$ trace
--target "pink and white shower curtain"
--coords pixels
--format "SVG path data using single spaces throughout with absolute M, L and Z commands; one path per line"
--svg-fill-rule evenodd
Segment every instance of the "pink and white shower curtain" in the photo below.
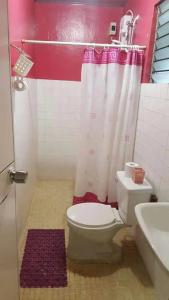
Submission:
M 77 168 L 74 203 L 87 202 L 92 202 L 111 203 L 116 202 L 116 174 L 117 170 L 124 170 L 125 162 L 132 160 L 136 126 L 142 68 L 143 58 L 143 52 L 138 50 L 131 50 L 127 51 L 116 48 L 105 49 L 99 52 L 92 48 L 85 50 L 82 68 L 82 93 L 81 116 L 81 130 L 80 145 Z

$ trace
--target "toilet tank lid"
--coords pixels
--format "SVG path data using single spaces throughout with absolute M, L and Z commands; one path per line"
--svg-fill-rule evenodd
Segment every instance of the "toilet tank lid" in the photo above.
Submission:
M 152 188 L 151 184 L 146 180 L 148 179 L 144 179 L 144 180 L 143 184 L 137 184 L 133 182 L 133 180 L 125 175 L 125 171 L 118 171 L 117 173 L 117 177 L 118 179 L 124 187 L 127 190 L 131 192 L 152 192 Z
M 70 207 L 67 211 L 67 218 L 71 221 L 77 224 L 84 226 L 104 226 L 110 224 L 114 221 L 114 215 L 112 209 L 110 205 L 107 205 L 95 203 L 80 203 L 82 204 L 77 204 Z

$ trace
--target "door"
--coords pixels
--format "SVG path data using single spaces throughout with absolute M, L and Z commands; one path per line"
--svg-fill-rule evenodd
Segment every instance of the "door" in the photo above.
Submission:
M 15 205 L 15 184 L 10 184 L 9 172 L 10 168 L 12 168 L 15 166 L 12 164 L 2 172 L 0 174 L 0 299 L 7 300 L 18 300 L 19 298 L 18 280 L 17 259 L 17 245 L 16 228 Z
M 7 1 L 1 0 L 0 7 L 0 126 L 0 170 L 2 170 L 14 160 L 13 139 L 12 127 L 11 108 L 11 104 L 10 81 L 10 64 L 9 59 L 8 36 L 8 29 L 7 6 Z
M 12 124 L 12 112 L 10 80 L 10 66 L 9 53 L 8 30 L 8 25 L 7 0 L 1 0 L 0 5 L 0 299 L 7 300 L 19 300 L 17 260 L 17 248 L 16 225 L 16 217 L 15 213 L 16 209 L 15 194 L 15 185 L 10 178 L 9 174 L 9 170 L 14 167 L 13 133 Z

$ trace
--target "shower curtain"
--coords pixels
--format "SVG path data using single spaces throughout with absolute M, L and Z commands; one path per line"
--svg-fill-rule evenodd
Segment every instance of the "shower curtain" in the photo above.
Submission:
M 124 170 L 125 162 L 132 160 L 135 135 L 140 86 L 143 58 L 143 51 L 133 50 L 128 51 L 117 48 L 104 49 L 100 52 L 92 48 L 85 50 L 82 68 L 82 92 L 81 115 L 81 131 L 75 188 L 74 203 L 87 202 L 92 202 L 111 203 L 116 202 L 116 174 L 117 170 Z

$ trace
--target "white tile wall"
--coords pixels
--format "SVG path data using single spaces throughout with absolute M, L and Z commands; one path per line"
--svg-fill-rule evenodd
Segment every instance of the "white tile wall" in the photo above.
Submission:
M 13 101 L 14 123 L 14 137 L 15 159 L 16 170 L 28 170 L 28 178 L 26 184 L 16 184 L 16 209 L 17 217 L 18 235 L 20 235 L 25 223 L 28 213 L 33 194 L 36 181 L 36 175 L 37 153 L 37 129 L 36 124 L 37 120 L 36 97 L 36 80 L 27 79 L 28 87 L 25 91 L 19 92 L 13 90 Z
M 39 179 L 47 180 L 56 179 L 74 179 L 75 175 L 78 146 L 79 132 L 80 108 L 80 96 L 81 84 L 80 82 L 48 80 L 38 80 L 38 91 L 37 95 L 38 101 L 38 175 Z
M 138 162 L 141 166 L 145 169 L 147 177 L 153 185 L 154 191 L 160 201 L 169 201 L 169 84 L 142 84 L 137 128 L 134 158 L 134 161 Z

